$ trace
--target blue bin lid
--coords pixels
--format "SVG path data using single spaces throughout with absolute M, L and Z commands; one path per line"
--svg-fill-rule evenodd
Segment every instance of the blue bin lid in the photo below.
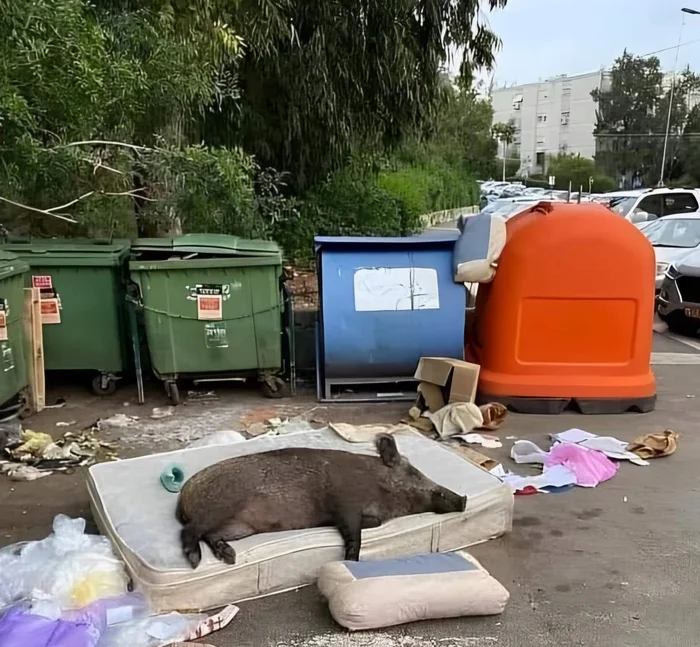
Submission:
M 453 245 L 458 239 L 460 235 L 459 231 L 455 229 L 444 229 L 444 233 L 432 233 L 436 230 L 433 230 L 429 233 L 403 237 L 366 237 L 344 236 L 318 236 L 314 238 L 315 248 L 317 250 L 324 246 L 353 246 L 376 245 L 390 246 L 411 245 Z

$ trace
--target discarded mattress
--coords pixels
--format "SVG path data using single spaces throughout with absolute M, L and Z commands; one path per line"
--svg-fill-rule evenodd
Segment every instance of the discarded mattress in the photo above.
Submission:
M 160 471 L 174 462 L 183 467 L 187 478 L 209 465 L 227 458 L 288 447 L 305 447 L 342 450 L 373 455 L 375 449 L 369 444 L 347 442 L 328 429 L 313 432 L 264 437 L 228 445 L 187 449 L 92 466 L 89 471 L 88 486 L 94 518 L 102 532 L 111 539 L 117 552 L 124 560 L 136 586 L 148 596 L 156 611 L 185 610 L 204 610 L 285 591 L 315 582 L 323 564 L 343 559 L 343 542 L 335 528 L 323 528 L 256 535 L 234 542 L 238 563 L 231 567 L 215 559 L 208 548 L 202 543 L 203 561 L 196 570 L 191 569 L 182 553 L 179 536 L 181 527 L 175 518 L 176 495 L 165 491 L 159 480 Z M 471 464 L 446 448 L 416 433 L 396 435 L 399 450 L 413 465 L 439 484 L 469 498 L 465 512 L 445 515 L 423 514 L 393 520 L 377 528 L 363 530 L 361 560 L 375 560 L 421 553 L 454 551 L 499 536 L 511 529 L 513 506 L 512 490 L 496 477 Z

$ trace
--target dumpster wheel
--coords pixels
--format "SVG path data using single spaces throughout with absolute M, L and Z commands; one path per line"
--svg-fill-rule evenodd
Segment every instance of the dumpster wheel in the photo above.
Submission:
M 111 395 L 115 393 L 117 389 L 117 379 L 108 375 L 99 374 L 93 378 L 91 385 L 93 393 L 99 396 Z
M 260 382 L 260 391 L 264 397 L 276 399 L 285 397 L 286 393 L 286 383 L 280 377 L 266 376 Z
M 165 386 L 166 392 L 172 404 L 176 406 L 181 404 L 180 394 L 177 382 L 173 381 L 166 381 Z

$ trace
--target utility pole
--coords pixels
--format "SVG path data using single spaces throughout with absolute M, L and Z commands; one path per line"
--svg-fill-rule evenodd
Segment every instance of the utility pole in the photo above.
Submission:
M 668 144 L 671 122 L 675 88 L 675 79 L 683 31 L 685 23 L 685 14 L 692 15 L 700 15 L 700 11 L 688 8 L 682 8 L 681 11 L 683 13 L 682 20 L 676 52 L 671 81 L 671 86 L 669 96 L 669 103 L 663 149 L 660 176 L 658 186 L 663 188 Z

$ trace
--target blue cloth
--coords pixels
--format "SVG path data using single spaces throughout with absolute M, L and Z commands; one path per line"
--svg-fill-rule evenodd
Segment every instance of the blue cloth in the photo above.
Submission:
M 343 562 L 356 579 L 390 576 L 419 575 L 447 573 L 478 570 L 477 566 L 463 555 L 456 553 L 430 553 L 401 558 L 376 561 Z

